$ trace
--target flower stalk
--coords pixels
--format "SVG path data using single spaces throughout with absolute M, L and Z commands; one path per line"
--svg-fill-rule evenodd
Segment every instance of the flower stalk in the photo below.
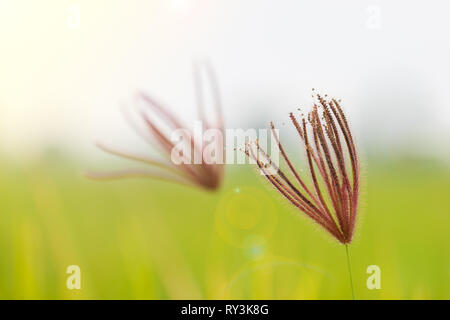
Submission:
M 345 245 L 346 250 L 347 262 L 349 274 L 350 283 L 352 295 L 352 299 L 355 300 L 355 294 L 353 280 L 351 264 L 351 260 L 350 257 L 348 244 Z

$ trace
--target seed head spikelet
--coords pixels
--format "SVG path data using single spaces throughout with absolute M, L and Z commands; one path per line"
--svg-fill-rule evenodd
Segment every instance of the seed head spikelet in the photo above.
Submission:
M 248 143 L 244 151 L 248 157 L 254 160 L 265 177 L 277 191 L 281 193 L 288 201 L 313 220 L 341 243 L 346 245 L 352 241 L 357 214 L 359 194 L 359 163 L 353 138 L 346 118 L 338 101 L 315 94 L 315 102 L 312 109 L 306 116 L 301 113 L 299 117 L 290 112 L 289 117 L 299 136 L 302 148 L 305 152 L 308 169 L 308 175 L 303 175 L 295 168 L 279 138 L 272 121 L 270 127 L 284 163 L 288 166 L 288 171 L 282 170 L 260 146 L 258 142 Z
M 157 100 L 144 93 L 139 93 L 136 98 L 145 106 L 137 114 L 142 125 L 140 127 L 127 112 L 125 118 L 132 128 L 153 147 L 157 149 L 162 156 L 161 160 L 146 156 L 136 155 L 109 147 L 99 143 L 96 145 L 102 150 L 118 156 L 150 165 L 152 169 L 132 169 L 102 173 L 89 173 L 88 176 L 95 179 L 107 179 L 137 177 L 147 177 L 174 182 L 181 184 L 200 187 L 209 190 L 215 190 L 220 187 L 222 181 L 224 168 L 223 161 L 219 163 L 212 163 L 205 160 L 204 147 L 200 141 L 196 141 L 194 133 L 185 126 L 179 119 Z M 217 129 L 224 134 L 224 125 L 218 87 L 212 68 L 208 63 L 195 64 L 194 71 L 194 76 L 199 117 L 205 129 Z M 201 76 L 202 70 L 209 81 L 214 107 L 214 119 L 211 121 L 206 118 L 205 106 L 203 101 L 204 97 Z M 172 161 L 174 156 L 173 151 L 176 146 L 170 138 L 175 129 L 183 134 L 183 143 L 190 154 L 183 153 L 175 155 L 178 165 Z M 192 163 L 192 159 L 201 159 L 200 163 Z M 224 148 L 220 144 L 219 148 Z

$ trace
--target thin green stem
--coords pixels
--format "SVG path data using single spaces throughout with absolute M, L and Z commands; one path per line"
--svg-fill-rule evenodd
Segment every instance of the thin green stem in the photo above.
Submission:
M 347 260 L 349 275 L 350 279 L 350 283 L 351 287 L 352 295 L 353 300 L 355 300 L 355 295 L 353 281 L 351 265 L 348 244 L 345 245 L 346 250 Z

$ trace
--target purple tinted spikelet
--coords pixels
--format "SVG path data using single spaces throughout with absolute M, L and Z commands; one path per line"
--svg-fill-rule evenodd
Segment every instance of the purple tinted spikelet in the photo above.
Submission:
M 354 232 L 357 214 L 360 184 L 359 164 L 356 149 L 348 123 L 339 102 L 335 99 L 326 99 L 318 94 L 314 96 L 317 100 L 312 109 L 306 116 L 301 115 L 299 119 L 291 112 L 290 119 L 299 135 L 302 147 L 305 151 L 308 168 L 308 177 L 300 175 L 299 171 L 295 169 L 279 139 L 273 123 L 270 124 L 272 132 L 283 160 L 288 168 L 286 172 L 277 167 L 264 150 L 263 151 L 257 142 L 247 144 L 245 151 L 248 157 L 254 160 L 267 180 L 292 204 L 322 227 L 342 244 L 351 243 Z M 288 171 L 292 177 L 287 176 Z
M 133 169 L 101 173 L 88 173 L 88 176 L 94 179 L 108 179 L 138 177 L 145 177 L 168 181 L 190 186 L 196 186 L 208 190 L 215 190 L 219 188 L 223 179 L 224 169 L 223 162 L 213 163 L 206 161 L 204 151 L 205 147 L 203 143 L 195 139 L 195 134 L 172 113 L 155 99 L 141 92 L 136 98 L 145 106 L 138 114 L 141 128 L 127 115 L 126 119 L 134 130 L 153 147 L 160 151 L 162 156 L 161 160 L 145 156 L 135 155 L 99 144 L 96 145 L 104 151 L 118 156 L 150 165 L 150 169 Z M 224 135 L 224 125 L 218 87 L 212 68 L 208 63 L 203 63 L 194 67 L 194 74 L 199 117 L 203 125 L 203 129 L 217 129 Z M 203 91 L 201 77 L 202 69 L 209 82 L 214 108 L 213 112 L 214 116 L 211 122 L 207 119 L 203 100 Z M 178 129 L 182 131 L 185 139 L 181 142 L 191 154 L 178 155 L 179 164 L 174 164 L 172 157 L 175 145 L 171 138 L 171 134 Z M 191 159 L 202 159 L 198 163 L 194 163 Z M 219 148 L 223 148 L 222 142 L 216 142 L 220 143 Z

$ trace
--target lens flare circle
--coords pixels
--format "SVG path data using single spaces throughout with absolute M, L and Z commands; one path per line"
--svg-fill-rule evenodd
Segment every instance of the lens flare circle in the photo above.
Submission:
M 273 202 L 266 192 L 260 190 L 252 187 L 240 187 L 228 192 L 223 196 L 218 205 L 216 212 L 215 222 L 216 230 L 223 240 L 232 245 L 241 248 L 252 247 L 256 244 L 248 239 L 258 239 L 258 242 L 263 248 L 273 232 L 278 222 L 278 214 L 277 209 Z

